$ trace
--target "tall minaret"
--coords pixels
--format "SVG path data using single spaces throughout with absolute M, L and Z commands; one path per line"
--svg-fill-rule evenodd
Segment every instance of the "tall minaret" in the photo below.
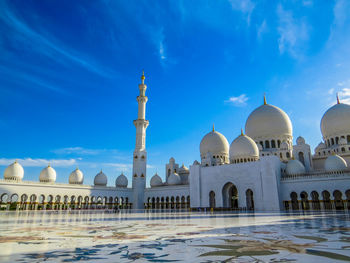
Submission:
M 134 152 L 133 157 L 133 178 L 132 182 L 133 194 L 133 209 L 144 209 L 144 192 L 146 185 L 146 165 L 147 161 L 146 142 L 146 129 L 149 125 L 149 121 L 145 119 L 146 104 L 148 100 L 147 96 L 145 96 L 145 92 L 147 87 L 144 83 L 145 77 L 143 71 L 141 78 L 141 84 L 139 84 L 139 89 L 140 93 L 137 98 L 138 106 L 138 119 L 133 121 L 136 128 L 136 143 Z

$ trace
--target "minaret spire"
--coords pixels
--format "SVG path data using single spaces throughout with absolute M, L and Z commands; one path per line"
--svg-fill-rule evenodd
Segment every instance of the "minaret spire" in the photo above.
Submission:
M 212 131 L 213 133 L 215 131 L 215 127 L 213 122 Z
M 144 72 L 144 70 L 142 70 L 141 83 L 144 84 L 145 77 Z
M 137 97 L 138 107 L 138 115 L 137 119 L 133 122 L 135 126 L 136 130 L 136 140 L 135 149 L 133 155 L 133 168 L 132 177 L 133 199 L 133 209 L 144 209 L 144 190 L 146 186 L 146 170 L 147 162 L 146 139 L 146 130 L 150 122 L 146 118 L 146 105 L 148 98 L 145 94 L 147 86 L 144 82 L 145 78 L 144 71 L 143 69 L 141 79 L 141 84 L 139 84 L 139 96 Z
M 241 128 L 241 136 L 243 136 L 244 135 L 243 128 Z
M 338 93 L 336 93 L 337 103 L 338 104 L 340 104 L 340 102 L 339 98 Z
M 264 92 L 264 105 L 266 105 L 267 104 L 266 99 L 266 94 Z

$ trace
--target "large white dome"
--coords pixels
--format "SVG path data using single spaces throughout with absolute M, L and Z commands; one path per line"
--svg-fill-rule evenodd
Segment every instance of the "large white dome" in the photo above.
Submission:
M 69 179 L 69 184 L 82 184 L 83 182 L 83 173 L 77 168 L 70 174 Z
M 16 161 L 10 165 L 5 169 L 4 174 L 4 179 L 9 180 L 15 180 L 19 181 L 23 179 L 24 174 L 24 170 L 22 166 Z
M 214 127 L 213 130 L 204 136 L 200 143 L 200 152 L 201 158 L 205 158 L 207 153 L 209 152 L 213 155 L 221 155 L 228 156 L 229 150 L 229 144 L 225 136 L 218 132 L 214 130 Z
M 347 164 L 345 160 L 341 157 L 338 155 L 331 155 L 326 158 L 324 166 L 326 171 L 328 172 L 332 172 L 343 171 L 347 169 Z
M 168 178 L 167 182 L 169 186 L 170 185 L 176 185 L 181 184 L 181 177 L 176 173 L 172 173 Z
M 250 137 L 255 141 L 260 139 L 269 138 L 292 137 L 292 124 L 288 116 L 284 111 L 277 107 L 269 104 L 264 104 L 253 111 L 249 116 L 246 122 L 245 128 L 246 134 Z
M 303 164 L 300 161 L 292 159 L 290 160 L 289 160 L 286 166 L 286 171 L 287 175 L 297 175 L 304 174 L 305 172 L 305 168 Z
M 39 177 L 39 181 L 42 182 L 55 182 L 56 178 L 56 171 L 49 165 L 41 171 Z
M 323 116 L 321 120 L 321 131 L 324 139 L 329 139 L 327 138 L 344 135 L 349 135 L 350 133 L 350 105 L 342 103 L 340 103 L 333 106 L 326 111 Z
M 150 182 L 150 186 L 153 187 L 161 186 L 163 184 L 162 181 L 162 180 L 158 174 L 157 173 L 151 178 Z
M 230 161 L 233 162 L 242 158 L 245 159 L 250 158 L 248 159 L 257 160 L 259 157 L 259 150 L 255 142 L 249 137 L 243 134 L 243 131 L 242 134 L 238 137 L 231 143 L 230 148 L 229 154 L 230 156 Z
M 128 180 L 126 176 L 123 173 L 117 177 L 116 182 L 116 187 L 121 187 L 126 188 L 128 185 Z
M 102 170 L 95 176 L 94 181 L 94 185 L 97 186 L 106 186 L 107 184 L 107 177 L 102 171 Z

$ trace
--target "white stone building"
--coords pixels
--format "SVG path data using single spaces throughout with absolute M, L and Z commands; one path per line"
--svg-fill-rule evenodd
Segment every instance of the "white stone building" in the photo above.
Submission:
M 68 184 L 55 183 L 57 173 L 50 165 L 42 170 L 39 176 L 39 182 L 23 182 L 24 170 L 18 162 L 9 165 L 4 173 L 4 179 L 0 181 L 0 205 L 2 209 L 96 209 L 100 208 L 167 209 L 196 209 L 200 208 L 258 210 L 256 211 L 301 210 L 312 210 L 350 209 L 350 204 L 350 129 L 350 106 L 339 101 L 324 114 L 321 121 L 322 142 L 317 146 L 314 155 L 303 137 L 298 137 L 294 146 L 292 124 L 287 114 L 278 107 L 268 104 L 264 95 L 264 103 L 248 116 L 245 126 L 246 135 L 243 131 L 230 145 L 225 136 L 214 129 L 203 137 L 199 145 L 201 162 L 195 161 L 188 169 L 183 163 L 180 167 L 172 157 L 165 166 L 165 182 L 157 173 L 150 178 L 150 188 L 146 188 L 147 169 L 146 130 L 149 123 L 146 119 L 146 105 L 147 101 L 145 79 L 144 73 L 139 86 L 138 107 L 138 117 L 134 122 L 136 129 L 136 142 L 133 156 L 132 187 L 128 188 L 128 179 L 123 173 L 117 178 L 115 187 L 107 187 L 107 177 L 102 171 L 96 175 L 93 186 L 83 185 L 84 174 L 78 168 L 70 174 Z

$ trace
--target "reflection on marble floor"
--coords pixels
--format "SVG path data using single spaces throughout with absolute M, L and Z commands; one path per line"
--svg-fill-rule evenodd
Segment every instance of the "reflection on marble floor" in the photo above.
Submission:
M 69 262 L 80 261 L 103 262 L 341 262 L 350 261 L 350 216 L 346 213 L 235 213 L 149 213 L 107 213 L 100 211 L 93 212 L 89 211 L 59 212 L 25 211 L 17 212 L 0 213 L 0 262 Z

